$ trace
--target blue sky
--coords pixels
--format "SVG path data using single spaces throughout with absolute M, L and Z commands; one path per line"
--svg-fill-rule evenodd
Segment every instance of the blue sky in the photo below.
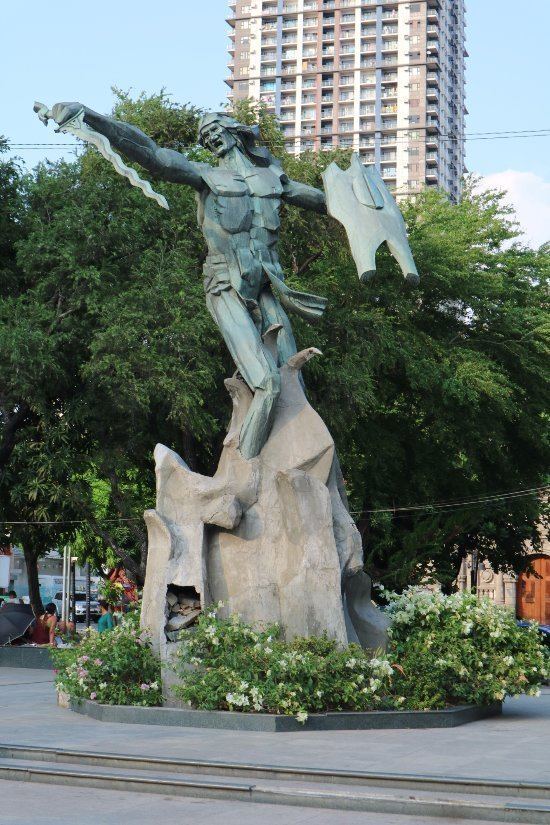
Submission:
M 207 108 L 217 108 L 224 99 L 227 88 L 222 79 L 227 75 L 226 0 L 157 0 L 156 4 L 139 0 L 97 0 L 89 4 L 61 1 L 27 0 L 26 4 L 4 4 L 0 14 L 1 47 L 0 54 L 1 99 L 0 130 L 13 143 L 66 141 L 41 125 L 31 109 L 35 98 L 50 105 L 60 100 L 77 100 L 98 110 L 108 111 L 112 103 L 111 85 L 128 90 L 154 92 L 164 87 L 177 101 L 188 101 Z M 467 133 L 550 128 L 550 98 L 548 94 L 550 11 L 550 0 L 530 0 L 529 4 L 510 0 L 468 0 L 468 40 Z M 509 189 L 529 236 L 540 243 L 546 226 L 550 224 L 550 138 L 467 141 L 467 168 Z M 61 155 L 55 150 L 17 152 L 31 165 L 46 156 L 55 159 Z

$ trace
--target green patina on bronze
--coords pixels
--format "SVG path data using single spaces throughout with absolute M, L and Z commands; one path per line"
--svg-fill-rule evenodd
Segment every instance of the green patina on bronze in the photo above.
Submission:
M 280 387 L 279 369 L 297 350 L 287 311 L 314 322 L 326 308 L 326 298 L 289 289 L 278 256 L 280 221 L 279 212 L 282 201 L 321 213 L 327 213 L 327 199 L 321 190 L 290 179 L 268 149 L 258 144 L 259 128 L 243 125 L 225 113 L 207 113 L 199 124 L 199 142 L 218 158 L 218 167 L 190 160 L 182 153 L 161 147 L 136 127 L 99 114 L 78 103 L 57 103 L 52 110 L 37 102 L 34 109 L 45 123 L 51 116 L 59 125 L 59 131 L 69 131 L 94 143 L 132 183 L 166 207 L 166 200 L 158 195 L 112 152 L 111 145 L 148 170 L 157 179 L 188 185 L 196 189 L 198 220 L 209 249 L 203 270 L 207 307 L 220 330 L 238 371 L 255 395 L 240 433 L 240 452 L 247 460 L 259 454 L 269 435 Z M 364 170 L 357 156 L 348 175 L 332 164 L 325 176 L 330 212 L 345 225 L 362 281 L 372 274 L 376 249 L 385 240 L 409 280 L 418 278 L 407 242 L 404 223 L 392 197 L 379 176 L 371 170 Z M 108 140 L 102 145 L 96 138 L 100 135 Z

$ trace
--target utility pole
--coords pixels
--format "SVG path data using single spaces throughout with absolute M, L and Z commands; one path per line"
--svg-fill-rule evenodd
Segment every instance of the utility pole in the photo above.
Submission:
M 70 557 L 70 589 L 72 604 L 72 613 L 71 617 L 76 629 L 76 565 L 77 557 Z
M 90 619 L 90 609 L 91 587 L 91 579 L 90 564 L 88 560 L 85 567 L 86 583 L 86 626 L 89 630 L 91 624 Z

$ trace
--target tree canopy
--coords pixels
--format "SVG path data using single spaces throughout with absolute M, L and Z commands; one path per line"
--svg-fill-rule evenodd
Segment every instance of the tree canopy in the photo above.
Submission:
M 326 296 L 330 305 L 318 326 L 294 323 L 299 346 L 317 345 L 324 355 L 304 368 L 309 397 L 335 435 L 352 510 L 363 534 L 367 569 L 392 587 L 422 578 L 428 568 L 444 583 L 450 584 L 465 553 L 475 547 L 496 565 L 523 565 L 526 539 L 537 544 L 544 503 L 536 494 L 461 505 L 465 501 L 543 485 L 548 467 L 548 249 L 532 250 L 519 244 L 513 217 L 497 192 L 480 193 L 467 184 L 461 203 L 452 205 L 443 194 L 429 190 L 402 204 L 421 278 L 419 287 L 408 287 L 386 249 L 379 250 L 377 275 L 367 286 L 359 283 L 342 228 L 332 219 L 284 206 L 280 255 L 291 286 Z M 222 380 L 234 370 L 221 338 L 205 307 L 201 271 L 206 249 L 197 225 L 194 193 L 187 187 L 155 182 L 171 206 L 165 213 L 122 178 L 91 149 L 73 160 L 41 165 L 26 174 L 12 161 L 0 161 L 0 521 L 57 521 L 57 526 L 12 526 L 10 536 L 38 553 L 68 538 L 92 560 L 121 558 L 137 581 L 143 581 L 147 542 L 140 514 L 154 503 L 153 447 L 159 441 L 179 452 L 195 471 L 213 473 L 231 408 Z M 164 93 L 134 100 L 118 91 L 114 115 L 138 125 L 160 143 L 207 162 L 211 157 L 195 145 L 198 109 L 173 103 Z M 262 135 L 292 177 L 320 187 L 322 170 L 334 158 L 343 166 L 350 161 L 346 151 L 286 157 L 278 128 L 266 113 L 245 102 L 237 114 L 250 121 L 260 117 Z M 401 509 L 447 501 L 450 506 Z

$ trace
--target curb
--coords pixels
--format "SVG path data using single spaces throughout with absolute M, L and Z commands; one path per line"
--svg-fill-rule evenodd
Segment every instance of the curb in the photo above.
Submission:
M 394 711 L 340 712 L 310 715 L 304 725 L 300 724 L 294 717 L 270 714 L 253 714 L 225 711 L 208 711 L 176 708 L 103 705 L 87 700 L 70 700 L 70 710 L 104 722 L 171 726 L 266 732 L 280 732 L 432 728 L 449 728 L 500 715 L 502 711 L 502 703 L 498 702 L 487 706 L 465 705 L 437 711 Z
M 21 668 L 46 669 L 53 669 L 54 666 L 51 658 L 50 649 L 47 647 L 29 646 L 22 645 L 18 646 L 4 646 L 0 647 L 0 667 Z

